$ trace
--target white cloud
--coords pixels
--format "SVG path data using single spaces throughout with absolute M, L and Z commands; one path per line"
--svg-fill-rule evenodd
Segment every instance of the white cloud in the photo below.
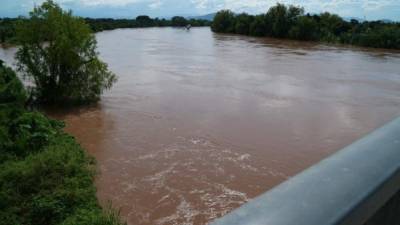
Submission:
M 90 7 L 91 6 L 124 6 L 130 4 L 146 1 L 147 0 L 56 0 L 54 1 L 62 5 L 66 4 L 70 4 L 86 6 Z M 37 5 L 40 4 L 46 0 L 34 0 L 34 1 Z M 152 1 L 147 1 L 150 2 Z
M 123 10 L 128 15 L 142 13 L 155 14 L 159 16 L 176 14 L 195 15 L 210 13 L 215 12 L 221 9 L 230 9 L 236 12 L 261 13 L 266 12 L 270 7 L 278 2 L 303 6 L 307 12 L 316 13 L 326 11 L 332 12 L 344 16 L 367 17 L 368 19 L 393 18 L 400 21 L 400 0 L 54 0 L 65 8 L 70 8 L 77 12 L 79 12 L 83 15 L 89 11 L 98 13 L 100 15 L 117 16 L 121 15 Z M 2 5 L 0 8 L 0 16 L 5 15 L 13 15 L 26 14 L 32 7 L 35 2 L 37 6 L 45 0 L 0 0 Z M 104 11 L 107 6 L 119 11 Z
M 156 0 L 152 2 L 148 5 L 150 7 L 148 8 L 155 9 L 160 8 L 163 4 L 164 3 L 160 0 Z
M 77 0 L 73 2 L 79 1 L 82 4 L 86 6 L 95 6 L 102 5 L 119 6 L 124 6 L 130 4 L 139 2 L 141 0 Z M 65 1 L 72 1 L 70 0 L 62 0 Z
M 197 9 L 207 9 L 208 3 L 209 5 L 209 0 L 191 0 L 191 3 L 193 3 Z
M 314 10 L 318 9 L 319 11 L 340 10 L 346 10 L 346 7 L 353 6 L 357 6 L 361 10 L 378 10 L 384 7 L 391 6 L 400 7 L 400 0 L 189 0 L 196 9 L 208 9 L 210 10 L 220 8 L 228 8 L 237 11 L 244 9 L 250 9 L 254 11 L 266 11 L 271 6 L 279 2 L 289 4 L 300 5 Z M 149 7 L 154 8 L 159 8 L 160 6 L 169 4 L 169 2 L 177 2 L 172 0 L 55 0 L 61 4 L 68 4 L 72 3 L 76 5 L 89 6 L 124 6 L 136 3 L 148 3 Z M 34 0 L 35 4 L 39 4 L 45 0 Z M 183 3 L 189 1 L 187 0 L 181 0 Z M 24 1 L 25 4 L 31 1 Z

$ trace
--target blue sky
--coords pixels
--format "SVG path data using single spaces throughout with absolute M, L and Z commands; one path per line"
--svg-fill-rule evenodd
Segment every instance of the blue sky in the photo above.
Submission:
M 236 12 L 260 13 L 266 11 L 270 6 L 275 4 L 278 0 L 55 0 L 66 9 L 72 9 L 76 15 L 82 16 L 95 17 L 131 18 L 141 14 L 146 14 L 155 17 L 167 17 L 175 15 L 191 16 L 212 13 L 222 9 L 230 9 Z M 368 20 L 383 19 L 390 19 L 400 21 L 400 0 L 296 0 L 281 0 L 278 2 L 303 6 L 307 12 L 317 13 L 324 11 L 333 12 L 345 17 L 350 17 L 367 18 Z M 26 15 L 34 4 L 40 4 L 44 0 L 0 0 L 0 17 L 14 17 L 20 15 Z

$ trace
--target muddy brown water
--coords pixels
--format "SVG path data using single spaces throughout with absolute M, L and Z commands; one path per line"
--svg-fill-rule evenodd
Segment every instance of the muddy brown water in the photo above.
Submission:
M 214 34 L 207 28 L 196 28 L 189 31 L 169 28 L 152 28 L 148 29 L 125 29 L 97 33 L 100 56 L 120 78 L 111 91 L 106 92 L 98 105 L 79 109 L 50 111 L 50 115 L 66 121 L 68 131 L 97 159 L 99 174 L 96 181 L 99 199 L 105 206 L 110 200 L 114 207 L 120 209 L 122 217 L 131 225 L 160 224 L 204 224 L 225 214 L 387 122 L 400 114 L 400 52 L 395 52 L 338 46 L 336 47 L 310 43 Z M 0 58 L 11 64 L 15 49 L 0 50 Z

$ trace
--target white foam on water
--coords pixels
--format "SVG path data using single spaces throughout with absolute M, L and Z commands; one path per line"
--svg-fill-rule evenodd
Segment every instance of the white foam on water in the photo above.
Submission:
M 169 198 L 171 196 L 168 194 L 164 196 L 157 202 L 160 203 Z
M 152 183 L 152 186 L 153 192 L 160 188 L 164 187 L 165 181 L 167 178 L 168 174 L 173 173 L 173 171 L 177 163 L 174 163 L 166 169 L 156 173 L 152 175 L 147 176 L 142 179 L 142 181 Z
M 124 193 L 130 192 L 138 188 L 138 187 L 135 181 L 134 181 L 130 183 L 128 182 L 127 182 L 123 184 L 125 187 L 123 190 Z
M 246 193 L 228 187 L 229 184 L 216 182 L 210 179 L 207 174 L 223 178 L 223 182 L 233 182 L 236 178 L 235 174 L 228 174 L 227 168 L 234 166 L 236 172 L 245 171 L 248 173 L 258 172 L 258 169 L 252 166 L 251 154 L 245 153 L 238 153 L 232 149 L 220 146 L 201 137 L 177 137 L 178 141 L 157 151 L 137 157 L 137 158 L 131 161 L 138 166 L 148 167 L 150 163 L 154 172 L 137 180 L 137 183 L 126 183 L 124 191 L 142 191 L 151 193 L 156 195 L 160 195 L 156 205 L 151 209 L 136 209 L 143 212 L 136 212 L 135 217 L 144 219 L 141 221 L 146 222 L 147 218 L 145 212 L 151 213 L 166 207 L 171 207 L 179 201 L 173 214 L 157 219 L 154 224 L 165 225 L 194 225 L 195 219 L 200 216 L 208 220 L 212 220 L 226 214 L 249 200 Z M 200 188 L 189 191 L 182 189 L 175 185 L 181 175 L 185 179 L 193 179 L 194 184 L 198 183 Z M 202 173 L 198 173 L 204 169 L 198 168 L 208 168 Z M 171 183 L 167 182 L 171 179 Z
M 222 184 L 213 184 L 214 188 L 217 188 L 216 193 L 206 193 L 201 196 L 201 200 L 202 200 L 208 208 L 201 213 L 205 214 L 211 220 L 226 214 L 236 207 L 247 202 L 249 199 L 245 193 L 235 190 L 229 188 Z
M 181 196 L 181 200 L 179 205 L 176 208 L 176 213 L 166 217 L 164 217 L 155 221 L 155 224 L 158 225 L 168 224 L 175 225 L 193 225 L 193 221 L 194 217 L 200 214 L 200 211 L 194 209 L 190 203 L 186 201 L 184 197 Z
M 248 160 L 250 158 L 250 154 L 242 154 L 244 155 L 240 155 L 238 158 L 239 161 Z

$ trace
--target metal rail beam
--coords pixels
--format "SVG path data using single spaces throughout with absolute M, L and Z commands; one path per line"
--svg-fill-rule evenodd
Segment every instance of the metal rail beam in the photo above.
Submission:
M 299 174 L 249 202 L 223 217 L 214 221 L 211 225 L 362 225 L 370 218 L 392 197 L 400 190 L 400 117 L 359 140 Z

